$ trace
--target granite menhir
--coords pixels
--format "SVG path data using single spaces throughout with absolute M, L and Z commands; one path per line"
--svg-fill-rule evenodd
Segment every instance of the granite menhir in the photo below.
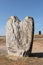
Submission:
M 25 56 L 29 56 L 30 51 L 31 53 L 31 49 L 33 42 L 33 37 L 34 33 L 33 35 L 34 31 L 34 19 L 31 17 L 27 16 L 21 21 L 19 20 L 17 16 L 11 16 L 10 18 L 9 16 L 6 26 L 6 44 L 8 55 L 18 56 L 21 57 Z

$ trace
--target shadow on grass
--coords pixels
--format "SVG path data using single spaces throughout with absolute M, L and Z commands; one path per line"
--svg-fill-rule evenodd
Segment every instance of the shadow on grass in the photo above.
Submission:
M 34 57 L 43 58 L 43 52 L 39 52 L 41 53 L 31 53 L 30 57 Z

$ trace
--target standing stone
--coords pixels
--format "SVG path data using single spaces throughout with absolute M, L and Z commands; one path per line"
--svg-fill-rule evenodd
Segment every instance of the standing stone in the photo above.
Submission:
M 13 16 L 12 16 L 8 19 L 6 27 L 6 43 L 8 55 L 18 56 L 22 57 L 20 56 L 23 56 L 24 52 L 28 53 L 27 52 L 30 48 L 31 43 L 32 39 L 32 36 L 33 32 L 32 34 L 33 30 L 33 25 L 34 21 L 32 17 L 27 17 L 29 16 L 25 17 L 21 22 L 18 18 L 19 17 Z

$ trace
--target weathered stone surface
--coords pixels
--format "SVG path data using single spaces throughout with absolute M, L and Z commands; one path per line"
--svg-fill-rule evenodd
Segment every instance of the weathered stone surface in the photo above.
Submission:
M 27 54 L 27 52 L 30 48 L 31 43 L 32 39 L 33 29 L 33 24 L 34 22 L 32 17 L 27 17 L 29 16 L 25 17 L 21 22 L 18 18 L 19 17 L 13 16 L 12 16 L 8 19 L 6 27 L 6 42 L 7 50 L 9 55 L 19 56 L 23 56 L 24 52 L 26 52 Z

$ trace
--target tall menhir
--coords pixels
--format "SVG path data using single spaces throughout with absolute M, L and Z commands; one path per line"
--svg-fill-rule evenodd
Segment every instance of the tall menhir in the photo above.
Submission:
M 30 52 L 31 53 L 33 41 L 34 31 L 34 22 L 33 18 L 28 16 L 26 17 L 21 21 L 17 18 L 19 17 L 13 16 L 12 16 L 9 18 L 8 19 L 6 26 L 6 44 L 8 55 L 18 56 L 21 57 L 25 56 L 29 56 Z

